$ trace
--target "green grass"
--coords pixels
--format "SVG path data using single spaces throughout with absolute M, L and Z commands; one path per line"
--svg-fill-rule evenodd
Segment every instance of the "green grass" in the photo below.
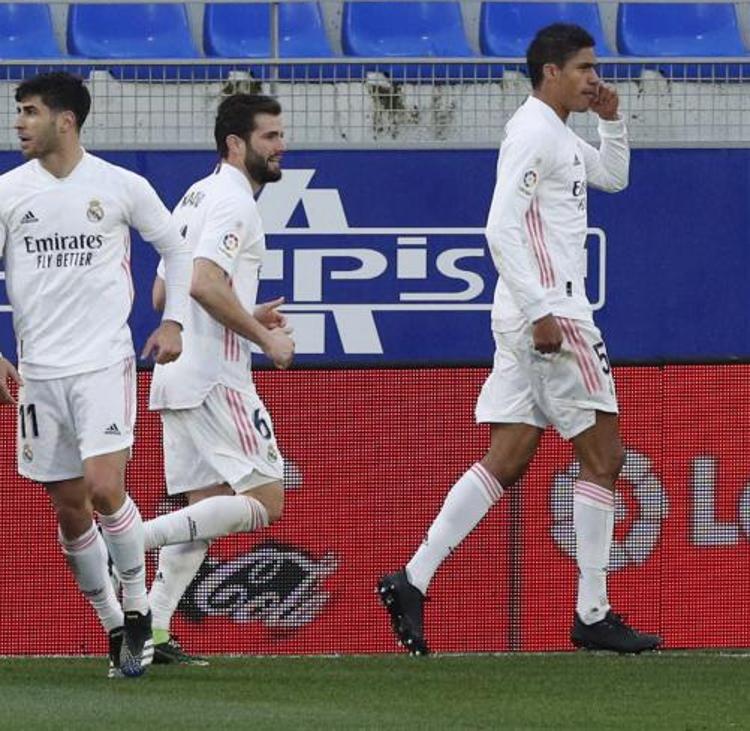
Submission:
M 0 729 L 202 729 L 274 729 L 594 729 L 750 729 L 750 655 L 743 653 L 671 652 L 633 657 L 588 653 L 412 658 L 406 656 L 213 658 L 210 667 L 154 667 L 140 680 L 106 680 L 106 662 L 101 658 L 0 658 Z

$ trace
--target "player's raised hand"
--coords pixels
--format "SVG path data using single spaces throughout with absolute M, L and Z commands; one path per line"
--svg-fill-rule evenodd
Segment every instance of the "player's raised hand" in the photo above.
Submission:
M 562 345 L 563 335 L 559 324 L 556 318 L 551 314 L 534 322 L 533 327 L 533 336 L 534 348 L 541 353 L 555 353 L 560 351 Z
M 12 381 L 21 386 L 23 382 L 15 367 L 6 359 L 0 355 L 0 403 L 11 404 L 15 404 L 16 402 L 11 393 L 8 381 Z
M 294 356 L 295 346 L 294 342 L 284 330 L 280 328 L 269 330 L 267 339 L 262 346 L 264 352 L 277 368 L 284 369 L 288 368 L 292 363 Z
M 152 356 L 157 364 L 165 364 L 176 360 L 180 355 L 182 351 L 182 345 L 181 328 L 179 324 L 170 320 L 165 320 L 160 325 L 149 337 L 144 347 L 141 357 L 143 360 Z
M 619 97 L 617 91 L 614 86 L 602 82 L 599 86 L 597 95 L 590 104 L 590 109 L 597 114 L 603 119 L 609 121 L 617 119 L 619 104 Z
M 284 330 L 289 335 L 293 330 L 288 325 L 287 317 L 277 309 L 286 301 L 283 296 L 267 302 L 259 304 L 254 310 L 253 314 L 256 319 L 269 330 L 279 328 Z

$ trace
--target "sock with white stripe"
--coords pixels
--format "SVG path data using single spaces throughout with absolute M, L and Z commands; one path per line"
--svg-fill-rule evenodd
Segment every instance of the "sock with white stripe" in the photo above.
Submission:
M 181 598 L 197 573 L 207 553 L 210 542 L 205 540 L 196 540 L 191 542 L 165 546 L 160 550 L 158 568 L 149 595 L 149 601 L 152 611 L 153 620 L 152 624 L 154 631 L 161 630 L 169 632 L 170 622 Z
M 474 528 L 503 494 L 503 488 L 494 476 L 480 463 L 475 463 L 453 486 L 448 493 L 439 513 L 430 527 L 426 537 L 406 567 L 407 578 L 411 584 L 425 594 L 434 574 L 445 559 L 463 540 Z
M 602 620 L 610 608 L 607 593 L 607 573 L 614 523 L 614 493 L 608 489 L 590 482 L 579 480 L 574 485 L 574 505 L 573 514 L 576 539 L 577 562 L 579 571 L 578 596 L 576 610 L 582 622 L 589 624 Z
M 58 527 L 58 539 L 69 566 L 81 591 L 94 608 L 101 623 L 107 632 L 123 625 L 123 613 L 110 580 L 107 567 L 108 561 L 106 544 L 93 522 L 91 527 L 82 535 L 72 540 L 66 539 Z
M 175 511 L 146 522 L 145 527 L 145 539 L 146 551 L 157 547 L 199 540 L 207 540 L 241 532 L 249 532 L 269 526 L 269 517 L 265 507 L 259 500 L 247 495 L 221 495 L 207 498 Z
M 113 563 L 121 580 L 123 610 L 128 611 L 137 611 L 145 615 L 149 610 L 147 599 L 144 546 L 144 532 L 142 519 L 137 507 L 126 493 L 124 503 L 116 512 L 110 515 L 98 514 L 103 536 Z

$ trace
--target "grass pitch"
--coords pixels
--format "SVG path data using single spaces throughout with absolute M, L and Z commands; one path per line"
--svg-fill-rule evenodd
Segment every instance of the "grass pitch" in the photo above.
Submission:
M 0 729 L 107 729 L 198 729 L 205 731 L 216 729 L 483 729 L 679 729 L 750 729 L 750 652 L 667 652 L 633 657 L 590 653 L 451 656 L 412 658 L 405 656 L 311 657 L 214 657 L 209 667 L 152 667 L 143 679 L 107 680 L 104 658 L 0 658 Z

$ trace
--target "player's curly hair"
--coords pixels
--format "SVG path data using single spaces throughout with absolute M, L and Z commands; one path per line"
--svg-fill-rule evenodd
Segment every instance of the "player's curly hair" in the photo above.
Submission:
M 217 150 L 224 160 L 228 155 L 228 149 L 226 141 L 227 136 L 235 135 L 247 141 L 255 127 L 255 119 L 258 114 L 268 114 L 272 116 L 277 116 L 281 114 L 281 105 L 277 100 L 269 96 L 243 93 L 237 93 L 225 98 L 218 107 L 214 133 Z
M 585 29 L 575 24 L 555 23 L 539 30 L 529 46 L 527 52 L 527 60 L 528 72 L 534 89 L 539 88 L 544 77 L 543 68 L 545 64 L 553 64 L 562 68 L 569 59 L 584 48 L 591 48 L 595 46 L 595 40 Z
M 91 96 L 81 77 L 64 71 L 56 71 L 37 75 L 20 83 L 15 92 L 15 100 L 19 103 L 33 96 L 39 96 L 44 105 L 55 112 L 70 111 L 74 113 L 78 130 L 82 127 L 89 113 L 91 105 Z

